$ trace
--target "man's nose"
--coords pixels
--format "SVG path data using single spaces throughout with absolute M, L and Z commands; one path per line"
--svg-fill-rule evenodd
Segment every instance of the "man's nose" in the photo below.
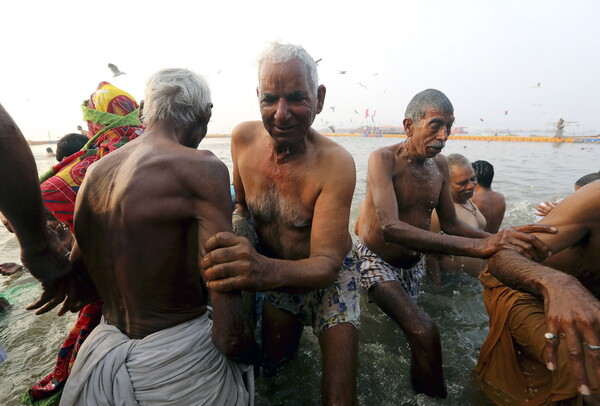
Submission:
M 447 141 L 450 134 L 450 130 L 446 127 L 442 127 L 437 133 L 437 135 L 436 139 L 446 142 Z
M 276 106 L 275 119 L 278 121 L 286 120 L 289 116 L 289 110 L 287 102 L 284 98 L 279 98 L 278 102 Z

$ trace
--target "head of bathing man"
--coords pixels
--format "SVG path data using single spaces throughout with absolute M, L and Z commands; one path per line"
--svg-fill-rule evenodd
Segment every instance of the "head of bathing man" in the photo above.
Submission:
M 450 154 L 448 157 L 448 164 L 450 171 L 450 188 L 452 196 L 454 202 L 461 204 L 465 204 L 468 200 L 472 198 L 478 181 L 475 172 L 468 159 L 462 155 L 458 154 Z
M 262 120 L 265 128 L 274 140 L 276 152 L 289 154 L 294 150 L 299 148 L 301 153 L 306 146 L 304 141 L 309 132 L 316 115 L 322 111 L 326 90 L 323 85 L 318 85 L 317 67 L 312 57 L 301 47 L 288 47 L 284 45 L 275 43 L 272 47 L 268 48 L 262 56 L 259 68 L 259 85 L 257 89 L 257 93 Z
M 408 139 L 407 142 L 407 150 L 411 160 L 423 161 L 427 158 L 432 158 L 441 152 L 449 136 L 455 119 L 453 114 L 454 110 L 452 104 L 445 94 L 435 89 L 427 89 L 415 95 L 408 105 L 403 122 Z

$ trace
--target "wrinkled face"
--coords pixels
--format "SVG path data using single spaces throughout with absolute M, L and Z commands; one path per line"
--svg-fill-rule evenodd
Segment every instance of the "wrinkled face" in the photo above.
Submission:
M 405 119 L 405 128 L 407 136 L 411 137 L 410 143 L 413 149 L 412 153 L 416 154 L 416 158 L 432 158 L 439 154 L 444 147 L 449 136 L 455 119 L 452 111 L 446 111 L 433 108 L 429 108 L 422 119 L 417 124 L 409 119 Z
M 324 86 L 319 86 L 316 96 L 313 92 L 307 68 L 298 58 L 282 63 L 275 63 L 265 62 L 261 65 L 259 73 L 259 85 L 257 92 L 263 124 L 273 139 L 277 147 L 291 147 L 302 141 L 308 132 L 317 114 L 322 110 L 325 93 Z
M 457 203 L 466 203 L 468 199 L 472 198 L 477 183 L 477 179 L 474 170 L 470 167 L 465 167 L 454 165 L 449 166 L 450 172 L 450 184 L 453 201 Z

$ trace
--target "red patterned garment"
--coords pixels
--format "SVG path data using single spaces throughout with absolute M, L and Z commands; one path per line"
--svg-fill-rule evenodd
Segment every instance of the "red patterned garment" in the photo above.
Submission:
M 77 193 L 89 166 L 102 157 L 141 135 L 144 131 L 139 118 L 138 103 L 127 93 L 106 82 L 101 82 L 96 90 L 87 101 L 82 104 L 83 116 L 88 123 L 88 134 L 91 138 L 81 151 L 66 158 L 48 171 L 40 178 L 43 203 L 58 219 L 66 223 L 73 232 L 73 215 Z
M 95 92 L 82 105 L 83 117 L 88 123 L 90 141 L 78 152 L 66 158 L 40 177 L 43 203 L 58 219 L 66 223 L 73 233 L 73 215 L 77 193 L 89 166 L 102 157 L 141 135 L 144 131 L 139 118 L 138 104 L 131 95 L 106 82 L 101 82 Z M 21 400 L 23 404 L 39 406 L 58 405 L 63 388 L 80 347 L 89 334 L 99 323 L 102 313 L 102 302 L 98 301 L 83 308 L 79 313 L 77 321 L 60 349 L 54 371 L 27 390 Z

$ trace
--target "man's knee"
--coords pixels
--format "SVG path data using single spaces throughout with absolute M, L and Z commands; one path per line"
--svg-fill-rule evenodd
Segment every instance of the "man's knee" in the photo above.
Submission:
M 427 349 L 440 345 L 440 333 L 438 328 L 432 320 L 428 319 L 424 319 L 410 326 L 406 334 L 411 347 L 415 347 Z

